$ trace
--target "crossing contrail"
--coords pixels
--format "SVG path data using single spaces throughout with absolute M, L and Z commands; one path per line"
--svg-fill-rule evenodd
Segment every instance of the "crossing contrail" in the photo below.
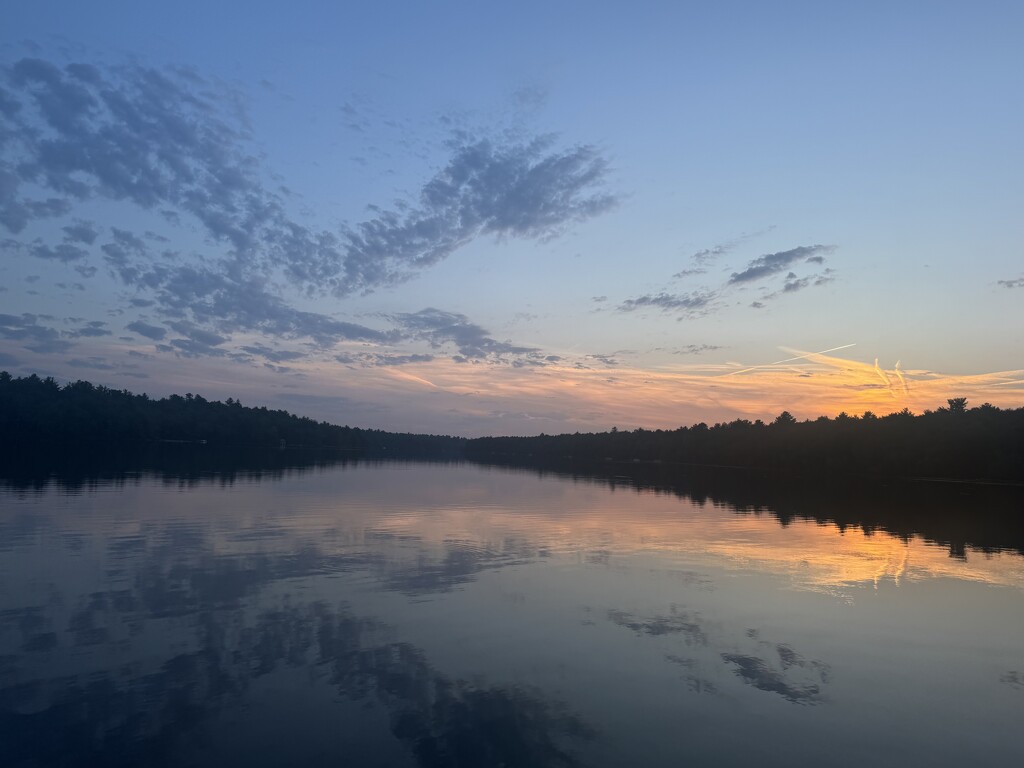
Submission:
M 734 371 L 721 375 L 726 376 L 737 375 L 761 368 L 768 367 L 794 361 L 808 358 L 817 355 L 840 350 L 848 348 L 857 345 L 852 343 L 824 350 L 820 352 L 809 353 L 802 355 L 781 360 L 770 363 L 753 366 L 738 371 Z

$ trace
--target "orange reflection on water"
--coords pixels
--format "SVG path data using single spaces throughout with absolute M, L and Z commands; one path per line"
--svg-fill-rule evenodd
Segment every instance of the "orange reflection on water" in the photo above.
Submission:
M 526 498 L 529 508 L 483 503 L 436 507 L 413 514 L 390 515 L 371 521 L 370 528 L 445 548 L 454 542 L 495 553 L 526 549 L 528 554 L 543 551 L 563 558 L 612 566 L 654 556 L 656 568 L 689 569 L 706 566 L 764 572 L 790 579 L 794 587 L 835 593 L 845 587 L 945 578 L 1024 588 L 1024 557 L 1012 552 L 988 553 L 969 547 L 963 557 L 952 556 L 948 547 L 913 536 L 905 539 L 884 531 L 871 531 L 800 519 L 783 526 L 771 513 L 746 513 L 651 492 L 608 492 L 606 488 L 551 484 L 554 489 L 574 488 L 576 492 L 553 499 Z

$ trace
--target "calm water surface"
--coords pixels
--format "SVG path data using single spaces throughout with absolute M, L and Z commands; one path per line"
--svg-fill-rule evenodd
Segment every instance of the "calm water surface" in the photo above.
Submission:
M 971 546 L 831 522 L 826 498 L 815 515 L 782 520 L 767 507 L 733 505 L 553 474 L 466 465 L 362 464 L 184 479 L 143 472 L 109 481 L 0 486 L 0 765 L 368 765 L 676 766 L 683 765 L 1018 765 L 1024 763 L 1024 558 L 1015 546 Z M 966 517 L 983 502 L 966 495 L 961 504 Z

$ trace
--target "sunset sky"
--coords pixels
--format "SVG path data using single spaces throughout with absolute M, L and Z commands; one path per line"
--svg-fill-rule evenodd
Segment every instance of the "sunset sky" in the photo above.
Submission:
M 954 395 L 1002 406 L 1024 407 L 1024 3 L 709 3 L 481 2 L 92 3 L 36 1 L 6 5 L 0 44 L 0 369 L 94 382 L 154 395 L 194 392 L 362 427 L 469 435 L 632 429 L 773 416 L 786 408 L 798 417 L 935 408 Z

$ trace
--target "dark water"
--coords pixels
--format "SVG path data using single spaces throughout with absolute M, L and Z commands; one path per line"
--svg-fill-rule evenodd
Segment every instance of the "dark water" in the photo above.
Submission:
M 1016 765 L 1024 761 L 1024 563 L 1019 492 L 933 485 L 800 490 L 795 483 L 651 476 L 651 468 L 577 473 L 466 465 L 321 461 L 293 458 L 243 458 L 216 469 L 189 459 L 126 463 L 105 471 L 86 460 L 29 466 L 11 461 L 0 483 L 0 765 L 680 766 L 685 765 Z

